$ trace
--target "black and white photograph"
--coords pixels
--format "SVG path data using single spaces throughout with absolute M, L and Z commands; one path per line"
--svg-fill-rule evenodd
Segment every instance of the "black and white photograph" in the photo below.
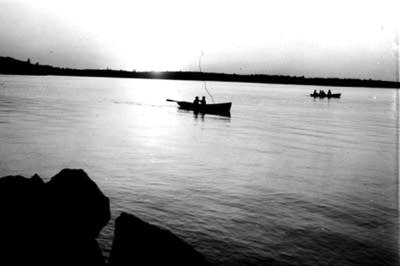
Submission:
M 280 0 L 164 0 L 0 0 L 0 265 L 76 265 L 145 266 L 161 265 L 190 266 L 326 266 L 399 265 L 399 176 L 400 2 L 396 0 Z

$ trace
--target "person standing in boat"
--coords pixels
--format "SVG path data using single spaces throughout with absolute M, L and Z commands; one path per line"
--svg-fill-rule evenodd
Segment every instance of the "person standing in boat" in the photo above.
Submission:
M 332 94 L 330 89 L 329 89 L 327 94 L 329 98 L 331 95 Z
M 193 102 L 193 103 L 195 106 L 199 105 L 199 103 L 200 101 L 198 96 L 196 96 Z
M 201 103 L 200 101 L 201 105 L 206 105 L 206 100 L 205 96 L 202 96 Z

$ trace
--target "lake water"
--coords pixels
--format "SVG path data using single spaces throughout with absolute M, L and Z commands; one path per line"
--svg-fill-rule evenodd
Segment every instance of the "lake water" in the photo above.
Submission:
M 216 265 L 396 265 L 398 261 L 398 97 L 398 90 L 373 88 L 331 87 L 332 92 L 342 92 L 342 99 L 313 99 L 307 95 L 319 87 L 313 86 L 208 82 L 207 86 L 218 102 L 232 101 L 231 118 L 213 115 L 197 116 L 190 112 L 178 110 L 175 103 L 165 102 L 166 98 L 191 101 L 195 96 L 205 95 L 202 82 L 157 80 L 43 76 L 12 76 L 0 75 L 0 176 L 20 174 L 28 177 L 36 173 L 47 180 L 64 168 L 83 168 L 110 199 L 113 219 L 122 211 L 130 212 L 147 221 L 167 228 L 191 244 Z M 104 252 L 109 253 L 113 231 L 113 220 L 103 231 L 99 239 Z

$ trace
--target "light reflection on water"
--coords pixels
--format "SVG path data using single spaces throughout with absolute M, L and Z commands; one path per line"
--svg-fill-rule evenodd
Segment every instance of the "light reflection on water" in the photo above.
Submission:
M 351 265 L 356 264 L 395 264 L 397 235 L 397 190 L 398 92 L 394 90 L 358 88 L 330 88 L 342 92 L 342 99 L 313 99 L 307 96 L 315 87 L 309 86 L 209 82 L 208 86 L 218 101 L 233 101 L 231 118 L 209 115 L 203 116 L 177 109 L 175 103 L 165 102 L 166 98 L 188 100 L 204 95 L 201 82 L 182 81 L 57 77 L 0 76 L 0 171 L 0 175 L 19 174 L 30 176 L 36 173 L 48 179 L 63 168 L 83 168 L 111 200 L 114 218 L 121 211 L 128 211 L 150 222 L 166 227 L 193 245 L 216 265 L 307 264 Z M 100 239 L 105 252 L 109 250 L 113 222 L 103 232 Z

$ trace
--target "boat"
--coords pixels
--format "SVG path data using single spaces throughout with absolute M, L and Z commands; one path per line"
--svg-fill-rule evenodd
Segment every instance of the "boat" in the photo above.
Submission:
M 187 110 L 191 110 L 195 112 L 202 113 L 214 114 L 228 116 L 230 115 L 230 111 L 232 104 L 231 102 L 220 103 L 206 104 L 194 104 L 193 102 L 181 101 L 180 101 L 168 99 L 166 100 L 172 102 L 177 102 L 179 108 L 182 109 Z
M 341 97 L 341 93 L 338 93 L 326 94 L 313 93 L 309 95 L 312 97 L 317 98 L 339 98 Z
M 195 100 L 198 103 L 184 101 L 180 101 L 168 99 L 166 100 L 168 101 L 177 103 L 179 108 L 185 110 L 189 110 L 194 111 L 195 115 L 196 113 L 207 114 L 214 114 L 224 116 L 229 116 L 230 118 L 230 111 L 232 104 L 231 102 L 217 103 L 214 102 L 214 99 L 210 92 L 208 91 L 205 80 L 203 80 L 204 84 L 204 88 L 212 100 L 213 104 L 206 104 L 204 95 L 203 97 L 204 101 L 203 105 L 200 101 L 200 104 L 197 96 Z M 201 54 L 199 58 L 199 70 L 201 74 L 202 72 L 201 63 L 201 59 L 204 54 L 201 50 Z

